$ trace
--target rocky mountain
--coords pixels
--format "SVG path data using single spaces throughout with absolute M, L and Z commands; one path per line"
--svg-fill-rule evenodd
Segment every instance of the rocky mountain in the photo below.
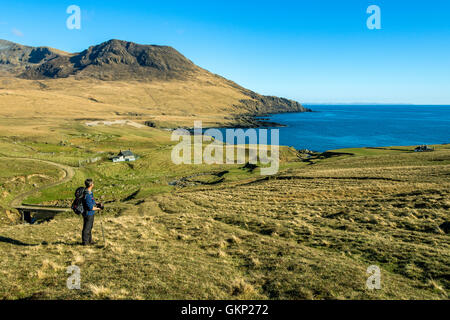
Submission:
M 71 76 L 75 76 L 79 78 L 88 77 L 92 77 L 104 80 L 164 79 L 168 80 L 176 78 L 183 79 L 190 73 L 199 70 L 196 66 L 173 48 L 165 46 L 147 45 L 141 45 L 130 42 L 115 40 L 110 40 L 99 45 L 90 47 L 82 52 L 69 56 L 56 56 L 55 58 L 44 61 L 39 66 L 30 66 L 21 76 L 28 79 L 61 78 Z
M 173 48 L 167 46 L 143 45 L 117 40 L 111 40 L 89 48 L 79 53 L 72 54 L 46 47 L 29 47 L 3 40 L 0 40 L 0 67 L 16 73 L 19 77 L 35 80 L 53 78 L 65 78 L 71 76 L 78 78 L 91 77 L 103 80 L 170 79 L 176 78 L 181 79 L 190 73 L 201 70 Z
M 79 80 L 90 78 L 108 81 L 130 81 L 134 80 L 147 81 L 164 81 L 194 79 L 200 75 L 205 74 L 212 76 L 210 72 L 197 66 L 172 47 L 153 45 L 142 45 L 130 42 L 113 39 L 91 47 L 79 53 L 69 53 L 46 47 L 33 47 L 25 46 L 0 39 L 0 70 L 10 73 L 16 77 L 32 80 L 53 79 L 72 77 Z M 216 75 L 213 75 L 226 85 L 231 86 L 236 90 L 245 95 L 249 99 L 241 99 L 237 106 L 249 113 L 258 114 L 282 112 L 296 112 L 309 111 L 297 102 L 282 98 L 260 95 L 244 88 L 231 81 Z
M 25 69 L 35 67 L 48 62 L 58 57 L 71 55 L 65 52 L 46 47 L 34 47 L 26 46 L 0 39 L 0 69 L 19 74 L 25 70 Z

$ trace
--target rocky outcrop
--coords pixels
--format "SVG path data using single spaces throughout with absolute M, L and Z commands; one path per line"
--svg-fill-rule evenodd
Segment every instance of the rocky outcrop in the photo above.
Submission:
M 46 63 L 60 56 L 69 55 L 67 53 L 46 47 L 31 47 L 18 44 L 4 40 L 0 40 L 0 68 L 15 73 L 19 73 L 28 68 Z
M 142 80 L 163 79 L 167 80 L 174 79 L 183 79 L 191 73 L 200 69 L 190 61 L 173 48 L 165 46 L 147 45 L 141 45 L 130 42 L 115 40 L 110 40 L 99 45 L 90 47 L 82 52 L 69 56 L 57 56 L 36 66 L 29 65 L 21 75 L 21 77 L 28 79 L 63 78 L 71 76 L 75 76 L 81 78 L 89 77 L 104 80 Z

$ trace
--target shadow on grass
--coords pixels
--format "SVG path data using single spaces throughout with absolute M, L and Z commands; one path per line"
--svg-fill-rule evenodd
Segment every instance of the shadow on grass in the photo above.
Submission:
M 40 244 L 45 245 L 60 245 L 80 247 L 85 247 L 87 246 L 83 245 L 81 241 L 75 241 L 71 242 L 65 241 L 58 241 L 49 243 L 45 241 L 44 241 Z M 97 249 L 105 247 L 103 243 L 96 243 L 92 245 L 88 245 L 88 247 L 97 248 Z
M 11 238 L 0 236 L 0 242 L 7 243 L 14 245 L 21 246 L 31 246 L 46 245 L 44 246 L 51 245 L 58 245 L 77 246 L 82 246 L 82 243 L 77 241 L 73 242 L 68 242 L 60 241 L 52 242 L 50 243 L 46 241 L 42 241 L 41 243 L 37 244 L 35 244 L 25 243 L 19 240 L 16 240 Z
M 360 177 L 355 176 L 341 177 L 318 176 L 314 177 L 306 176 L 268 176 L 266 177 L 258 179 L 244 183 L 239 185 L 242 186 L 250 185 L 272 180 L 292 180 L 290 181 L 297 180 L 323 180 L 327 179 L 332 180 L 377 180 L 384 181 L 403 182 L 403 180 L 396 179 L 384 177 L 370 177 L 366 176 Z
M 21 241 L 6 237 L 0 236 L 0 242 L 8 243 L 11 244 L 19 246 L 37 246 L 37 244 L 30 244 L 22 242 Z
M 47 223 L 53 220 L 55 218 L 53 217 L 48 217 L 46 218 L 36 218 L 33 222 L 32 224 L 36 224 L 36 225 L 44 223 Z
M 392 150 L 406 152 L 414 152 L 414 150 L 408 149 L 393 148 L 381 147 L 366 147 L 365 149 L 382 150 Z
M 356 155 L 352 153 L 340 152 L 327 151 L 322 153 L 311 155 L 311 157 L 305 159 L 301 159 L 301 161 L 308 163 L 308 165 L 313 165 L 315 164 L 314 160 L 321 160 L 338 157 L 346 155 L 348 156 L 352 156 Z
M 315 158 L 320 159 L 325 159 L 342 156 L 345 155 L 351 156 L 355 155 L 353 153 L 339 152 L 338 152 L 327 151 L 320 154 Z
M 42 241 L 42 245 L 59 245 L 76 246 L 82 246 L 81 240 L 80 242 L 69 242 L 59 241 L 48 243 L 44 241 L 43 243 Z
M 134 200 L 140 191 L 141 190 L 139 187 L 139 189 L 131 194 L 127 197 L 121 200 L 121 202 L 125 202 L 129 201 Z

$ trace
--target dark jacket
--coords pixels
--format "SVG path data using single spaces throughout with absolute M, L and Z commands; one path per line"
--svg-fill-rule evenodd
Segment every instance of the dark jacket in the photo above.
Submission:
M 95 213 L 96 212 L 92 209 L 96 206 L 96 200 L 95 202 L 94 196 L 92 192 L 86 191 L 84 196 L 84 200 L 83 202 L 85 210 L 85 215 L 89 216 L 93 216 Z

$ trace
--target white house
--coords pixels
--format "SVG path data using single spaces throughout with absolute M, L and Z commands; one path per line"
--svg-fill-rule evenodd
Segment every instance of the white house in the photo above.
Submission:
M 129 150 L 127 151 L 120 151 L 120 153 L 116 156 L 112 158 L 112 161 L 115 162 L 134 161 L 138 158 L 137 157 L 134 153 Z

